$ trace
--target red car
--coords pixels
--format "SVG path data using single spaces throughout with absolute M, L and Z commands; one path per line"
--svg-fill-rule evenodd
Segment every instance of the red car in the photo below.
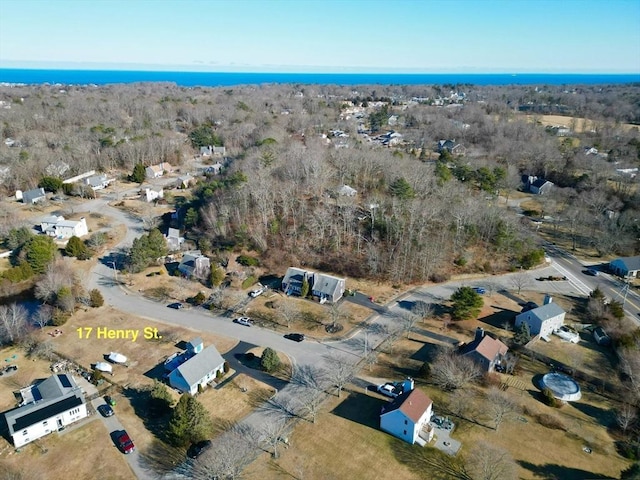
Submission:
M 119 447 L 123 453 L 127 454 L 131 453 L 135 450 L 135 446 L 127 433 L 123 432 L 118 438 L 118 443 Z

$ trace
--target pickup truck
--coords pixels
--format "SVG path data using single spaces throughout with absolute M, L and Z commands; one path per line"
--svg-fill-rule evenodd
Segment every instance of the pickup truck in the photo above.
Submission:
M 403 387 L 402 383 L 390 382 L 386 382 L 388 383 L 382 384 L 377 386 L 376 391 L 381 394 L 391 398 L 395 398 L 403 393 Z

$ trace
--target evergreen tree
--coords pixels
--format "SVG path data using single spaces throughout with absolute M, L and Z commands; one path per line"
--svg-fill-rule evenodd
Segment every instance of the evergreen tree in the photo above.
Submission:
M 528 323 L 522 322 L 515 333 L 513 339 L 516 344 L 523 345 L 527 344 L 531 340 L 530 329 Z
M 300 296 L 303 298 L 307 297 L 307 296 L 309 293 L 310 286 L 308 280 L 305 278 L 304 277 L 302 283 L 301 287 Z
M 483 305 L 483 298 L 470 287 L 461 287 L 452 295 L 451 300 L 453 301 L 452 310 L 452 318 L 455 320 L 464 320 L 477 317 Z
M 92 289 L 90 292 L 89 296 L 90 306 L 94 308 L 98 308 L 104 304 L 104 299 L 100 291 L 96 289 Z
M 82 240 L 78 237 L 74 235 L 69 240 L 65 248 L 65 255 L 72 257 L 76 257 L 82 260 L 90 258 L 90 253 L 88 249 Z
M 213 267 L 211 269 L 209 281 L 211 286 L 216 287 L 220 286 L 222 282 L 225 278 L 225 274 L 224 270 L 220 267 Z
M 170 411 L 173 400 L 170 393 L 165 385 L 157 380 L 155 380 L 150 392 L 149 403 L 149 408 L 152 413 L 158 416 L 161 416 Z
M 44 188 L 45 191 L 54 193 L 57 192 L 63 188 L 63 183 L 61 179 L 55 177 L 45 176 L 40 181 L 38 184 L 38 187 Z
M 191 443 L 196 443 L 210 437 L 212 433 L 213 427 L 212 421 L 206 409 L 197 399 L 184 393 L 173 410 L 167 431 L 168 437 L 168 441 L 175 446 L 182 447 L 186 446 Z
M 281 367 L 281 363 L 276 351 L 269 347 L 266 347 L 264 351 L 261 358 L 261 368 L 268 373 L 272 373 L 276 371 Z
M 133 170 L 132 174 L 129 176 L 129 180 L 133 182 L 139 183 L 143 183 L 146 177 L 145 166 L 141 163 L 136 163 Z
M 20 253 L 20 257 L 23 257 L 35 273 L 43 273 L 46 269 L 47 265 L 52 262 L 57 251 L 57 248 L 52 238 L 48 236 L 32 236 L 23 246 Z

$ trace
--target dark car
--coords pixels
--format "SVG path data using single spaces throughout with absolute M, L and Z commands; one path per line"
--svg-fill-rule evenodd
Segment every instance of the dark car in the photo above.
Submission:
M 210 440 L 205 440 L 191 445 L 187 451 L 187 455 L 189 458 L 196 459 L 209 448 L 211 447 L 212 443 Z
M 108 395 L 103 398 L 108 406 L 112 407 L 116 405 L 116 401 L 110 396 Z
M 536 303 L 531 301 L 530 302 L 526 302 L 523 306 L 521 312 L 524 312 L 532 310 L 537 308 L 540 306 Z
M 296 333 L 290 333 L 292 334 L 287 334 L 283 336 L 286 338 L 297 342 L 301 342 L 304 341 L 305 337 L 304 334 Z
M 583 273 L 587 275 L 593 276 L 597 276 L 599 275 L 599 271 L 592 268 L 589 268 L 583 271 Z
M 181 309 L 183 308 L 183 304 L 178 302 L 174 302 L 176 303 L 172 303 L 166 306 L 169 308 L 177 309 Z
M 114 415 L 114 412 L 110 405 L 100 405 L 98 408 L 99 413 L 105 417 L 109 417 Z
M 117 439 L 119 448 L 123 453 L 127 454 L 131 453 L 135 450 L 135 446 L 127 433 L 124 431 Z

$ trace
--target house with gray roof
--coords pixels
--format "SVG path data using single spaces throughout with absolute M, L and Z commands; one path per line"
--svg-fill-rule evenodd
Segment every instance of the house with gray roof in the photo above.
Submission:
M 16 193 L 16 200 L 22 200 L 23 203 L 28 204 L 35 204 L 41 201 L 46 200 L 46 194 L 44 188 L 38 188 L 30 190 L 24 192 L 18 190 Z
M 99 175 L 94 175 L 89 177 L 85 179 L 85 184 L 89 186 L 94 191 L 106 188 L 111 181 L 107 177 L 104 173 Z
M 610 262 L 609 267 L 612 272 L 617 275 L 625 278 L 630 277 L 640 278 L 640 256 L 635 256 L 633 257 L 624 257 L 616 259 Z
M 211 381 L 215 380 L 216 376 L 224 371 L 224 360 L 214 345 L 210 345 L 180 365 L 169 374 L 169 382 L 172 387 L 184 393 L 195 395 L 199 388 L 205 388 Z
M 211 270 L 210 259 L 202 254 L 199 250 L 194 250 L 185 253 L 178 267 L 179 272 L 189 278 L 194 277 L 199 279 L 203 279 L 207 278 Z
M 24 445 L 82 419 L 88 416 L 84 395 L 71 374 L 56 374 L 37 384 L 21 390 L 22 402 L 18 407 L 3 413 L 7 428 L 16 448 Z
M 564 324 L 565 312 L 559 305 L 551 301 L 551 298 L 547 296 L 545 299 L 545 304 L 537 308 L 523 312 L 516 316 L 515 323 L 517 329 L 523 322 L 528 324 L 531 335 L 538 335 L 543 338 L 548 338 L 554 331 Z
M 312 287 L 314 272 L 294 267 L 289 267 L 282 281 L 282 290 L 288 295 L 301 295 L 302 285 L 306 279 L 310 289 Z
M 319 298 L 321 304 L 327 301 L 331 303 L 335 303 L 343 296 L 345 289 L 345 279 L 321 273 L 314 274 L 314 280 L 312 290 L 313 295 Z
M 185 240 L 185 238 L 181 236 L 179 229 L 173 228 L 169 228 L 166 236 L 165 237 L 169 251 L 178 251 L 181 247 Z

